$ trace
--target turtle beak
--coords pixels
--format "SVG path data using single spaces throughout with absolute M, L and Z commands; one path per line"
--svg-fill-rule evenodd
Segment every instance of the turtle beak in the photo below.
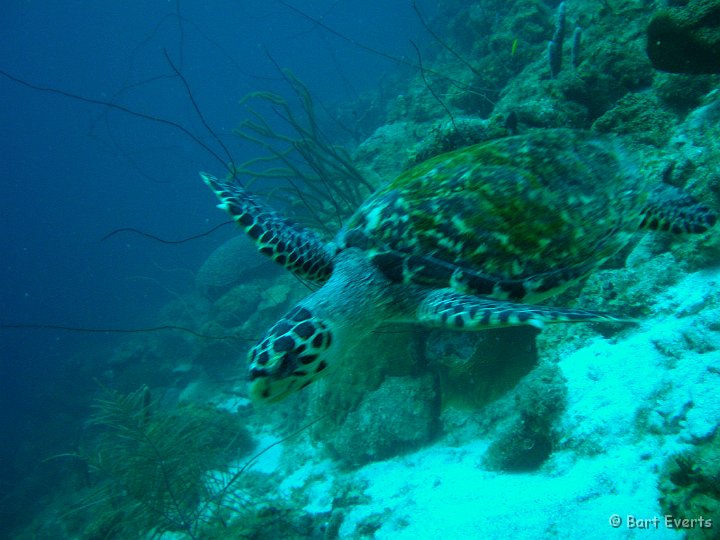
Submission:
M 271 404 L 279 402 L 285 399 L 291 394 L 295 392 L 294 386 L 295 381 L 286 379 L 279 381 L 273 381 L 267 377 L 261 377 L 255 379 L 250 382 L 249 393 L 252 402 L 257 405 L 264 404 Z

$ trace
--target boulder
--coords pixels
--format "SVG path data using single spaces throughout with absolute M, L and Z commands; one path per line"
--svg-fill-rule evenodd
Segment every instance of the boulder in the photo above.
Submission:
M 716 0 L 690 0 L 686 5 L 660 11 L 652 17 L 647 32 L 647 53 L 654 67 L 659 70 L 675 73 L 704 74 L 720 73 L 720 3 Z
M 232 288 L 259 275 L 266 276 L 280 272 L 280 267 L 267 258 L 257 252 L 253 243 L 245 235 L 239 235 L 228 240 L 221 245 L 208 257 L 199 270 L 196 277 L 196 287 L 202 295 L 212 300 L 216 300 Z

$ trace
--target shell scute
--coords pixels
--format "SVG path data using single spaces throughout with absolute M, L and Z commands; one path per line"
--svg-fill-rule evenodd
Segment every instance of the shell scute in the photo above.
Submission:
M 591 270 L 625 245 L 638 227 L 648 192 L 645 177 L 641 174 L 634 158 L 613 139 L 584 132 L 558 129 L 495 140 L 436 157 L 407 171 L 372 195 L 357 211 L 346 226 L 345 238 L 362 237 L 366 247 L 392 250 L 408 256 L 428 257 L 459 269 L 499 279 L 520 281 L 551 272 L 558 273 L 550 282 L 559 288 L 563 285 L 563 269 L 580 268 Z M 434 285 L 431 273 L 422 277 L 423 285 Z M 434 284 L 445 287 L 447 272 Z M 570 271 L 567 279 L 576 279 L 579 271 Z

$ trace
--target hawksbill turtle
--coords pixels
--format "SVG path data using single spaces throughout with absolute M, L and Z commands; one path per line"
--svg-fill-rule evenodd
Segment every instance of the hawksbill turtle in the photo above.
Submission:
M 684 233 L 702 233 L 715 224 L 715 213 L 676 188 L 653 182 L 643 172 L 636 157 L 615 138 L 570 129 L 555 129 L 498 139 L 439 155 L 407 171 L 368 197 L 331 242 L 283 217 L 240 185 L 201 173 L 203 179 L 221 201 L 218 207 L 227 211 L 256 244 L 259 251 L 302 278 L 321 285 L 274 324 L 249 352 L 250 397 L 256 402 L 276 402 L 305 387 L 341 363 L 343 355 L 383 322 L 412 322 L 434 327 L 472 331 L 511 325 L 543 326 L 549 323 L 629 320 L 612 314 L 536 304 L 582 280 L 627 244 L 639 228 Z

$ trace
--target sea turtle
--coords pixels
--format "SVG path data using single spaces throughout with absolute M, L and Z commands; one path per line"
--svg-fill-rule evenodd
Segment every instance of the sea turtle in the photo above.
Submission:
M 713 226 L 716 219 L 712 211 L 673 187 L 652 182 L 641 170 L 636 157 L 618 139 L 580 131 L 558 128 L 498 139 L 437 156 L 407 171 L 368 197 L 331 242 L 279 215 L 241 186 L 201 172 L 202 178 L 221 200 L 221 205 L 257 244 L 258 250 L 302 278 L 321 285 L 270 328 L 249 353 L 251 399 L 261 402 L 275 402 L 306 386 L 339 364 L 343 355 L 383 322 L 407 322 L 458 330 L 476 330 L 515 325 L 542 326 L 547 323 L 628 320 L 608 313 L 534 305 L 584 278 L 629 242 L 639 228 L 663 230 L 679 233 L 700 233 Z

